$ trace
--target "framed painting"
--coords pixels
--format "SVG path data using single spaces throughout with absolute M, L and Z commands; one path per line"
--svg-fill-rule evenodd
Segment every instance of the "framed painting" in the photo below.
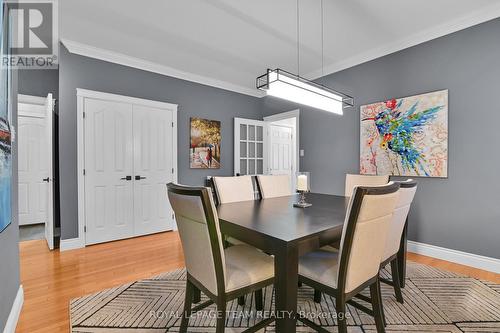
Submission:
M 361 106 L 360 111 L 360 173 L 368 175 L 387 175 L 421 177 L 447 177 L 448 165 L 448 89 L 434 92 L 385 101 Z
M 12 170 L 12 144 L 13 130 L 11 126 L 11 119 L 9 98 L 10 90 L 11 68 L 3 60 L 0 65 L 0 232 L 4 230 L 12 221 L 11 210 L 11 192 Z M 0 39 L 1 41 L 0 52 L 3 58 L 8 55 L 9 39 L 8 11 L 4 2 L 0 0 Z
M 190 118 L 190 168 L 199 169 L 220 169 L 221 153 L 221 122 L 216 120 L 210 120 L 199 118 Z

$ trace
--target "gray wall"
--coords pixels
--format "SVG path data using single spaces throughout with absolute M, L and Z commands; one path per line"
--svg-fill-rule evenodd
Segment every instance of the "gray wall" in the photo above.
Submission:
M 346 110 L 344 117 L 340 117 L 321 111 L 301 107 L 300 132 L 301 149 L 305 149 L 305 157 L 301 159 L 301 170 L 311 171 L 312 187 L 314 191 L 339 194 L 343 193 L 345 172 L 359 172 L 359 105 L 443 89 L 449 89 L 449 179 L 418 178 L 419 188 L 410 217 L 409 236 L 412 240 L 500 259 L 500 200 L 498 175 L 500 134 L 498 123 L 500 108 L 498 101 L 500 85 L 500 18 L 408 49 L 407 49 L 334 74 L 318 80 L 333 87 L 351 94 L 356 97 L 356 107 Z M 295 109 L 296 105 L 280 102 L 272 98 L 267 98 L 263 101 L 264 115 Z
M 32 69 L 28 70 L 18 70 L 19 84 L 19 93 L 22 94 L 46 97 L 48 93 L 52 93 L 54 98 L 58 99 L 59 87 L 59 74 L 57 69 L 48 70 L 40 69 Z
M 205 177 L 209 175 L 233 175 L 233 117 L 261 119 L 260 100 L 256 98 L 165 76 L 81 56 L 71 54 L 61 45 L 59 76 L 59 127 L 61 215 L 61 225 L 62 239 L 70 239 L 78 236 L 77 225 L 77 157 L 76 120 L 77 107 L 76 98 L 76 88 L 82 88 L 178 104 L 178 167 L 179 183 L 198 185 L 203 184 Z M 222 121 L 222 144 L 221 159 L 222 168 L 218 170 L 189 169 L 189 118 L 194 116 Z
M 18 197 L 17 186 L 18 182 L 17 171 L 17 141 L 14 141 L 12 154 L 13 160 L 12 169 L 13 167 L 12 186 L 12 222 L 4 231 L 0 233 L 0 330 L 2 332 L 9 315 L 20 284 L 19 265 L 19 254 L 18 239 L 19 235 L 18 222 Z M 17 71 L 13 71 L 12 76 L 12 87 L 11 91 L 12 111 L 12 125 L 17 129 Z

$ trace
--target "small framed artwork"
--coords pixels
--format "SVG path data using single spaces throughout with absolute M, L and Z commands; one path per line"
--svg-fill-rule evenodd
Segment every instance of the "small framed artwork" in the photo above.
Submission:
M 360 110 L 360 173 L 371 175 L 387 175 L 419 177 L 435 177 L 446 178 L 448 169 L 448 89 L 434 92 L 380 102 L 362 106 Z
M 218 169 L 222 166 L 220 164 L 221 158 L 221 122 L 216 120 L 210 120 L 192 117 L 190 121 L 190 168 L 197 169 Z

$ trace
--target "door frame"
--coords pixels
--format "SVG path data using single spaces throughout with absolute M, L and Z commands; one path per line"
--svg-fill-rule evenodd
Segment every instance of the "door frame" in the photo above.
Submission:
M 18 110 L 17 119 L 19 123 L 19 117 L 43 119 L 45 121 L 49 120 L 52 125 L 50 131 L 50 135 L 48 143 L 50 155 L 49 164 L 49 181 L 48 186 L 52 197 L 47 207 L 53 206 L 51 208 L 47 208 L 47 220 L 45 223 L 45 232 L 44 232 L 48 247 L 50 250 L 54 250 L 54 233 L 55 229 L 54 220 L 54 207 L 56 200 L 54 190 L 54 184 L 55 180 L 54 175 L 54 134 L 53 117 L 55 100 L 52 93 L 48 93 L 46 97 L 23 94 L 18 94 Z M 47 102 L 50 97 L 51 101 L 51 110 L 47 110 Z M 20 104 L 23 104 L 23 108 L 19 108 Z M 50 210 L 52 210 L 52 218 L 50 215 Z M 47 234 L 47 230 L 51 230 L 51 231 Z M 52 190 L 50 190 L 50 186 L 52 186 Z M 49 221 L 51 217 L 53 221 Z
M 172 141 L 172 163 L 174 166 L 173 176 L 174 182 L 178 182 L 177 133 L 178 124 L 177 117 L 178 105 L 170 103 L 156 101 L 127 96 L 90 90 L 78 88 L 76 89 L 77 97 L 77 174 L 78 196 L 78 237 L 67 240 L 61 240 L 61 251 L 86 247 L 85 228 L 85 180 L 84 176 L 85 156 L 85 152 L 84 145 L 85 141 L 84 132 L 84 102 L 86 98 L 126 103 L 162 109 L 168 109 L 172 111 L 173 120 Z M 173 226 L 173 230 L 177 230 L 176 222 L 174 217 Z
M 268 145 L 270 144 L 270 138 L 269 127 L 270 123 L 291 118 L 295 118 L 295 122 L 294 144 L 295 148 L 294 151 L 295 159 L 295 163 L 293 172 L 296 173 L 300 171 L 300 135 L 299 131 L 300 127 L 300 109 L 296 109 L 294 110 L 280 113 L 267 116 L 262 119 L 266 122 L 266 131 L 267 139 L 265 142 L 265 152 L 269 153 L 270 149 Z M 266 173 L 270 172 L 267 168 Z M 294 177 L 292 174 L 292 180 Z M 266 157 L 269 159 L 269 156 Z M 269 165 L 269 163 L 266 164 Z

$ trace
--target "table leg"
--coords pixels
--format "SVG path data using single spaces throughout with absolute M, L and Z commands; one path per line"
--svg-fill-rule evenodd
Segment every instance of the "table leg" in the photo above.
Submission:
M 276 332 L 281 333 L 292 333 L 296 332 L 297 291 L 298 281 L 298 248 L 295 246 L 288 246 L 275 254 L 275 308 L 277 317 L 276 320 Z
M 399 270 L 400 284 L 401 288 L 405 287 L 406 270 L 407 250 L 407 233 L 408 223 L 408 219 L 407 217 L 405 224 L 405 226 L 403 231 L 399 250 L 397 255 L 398 265 Z

